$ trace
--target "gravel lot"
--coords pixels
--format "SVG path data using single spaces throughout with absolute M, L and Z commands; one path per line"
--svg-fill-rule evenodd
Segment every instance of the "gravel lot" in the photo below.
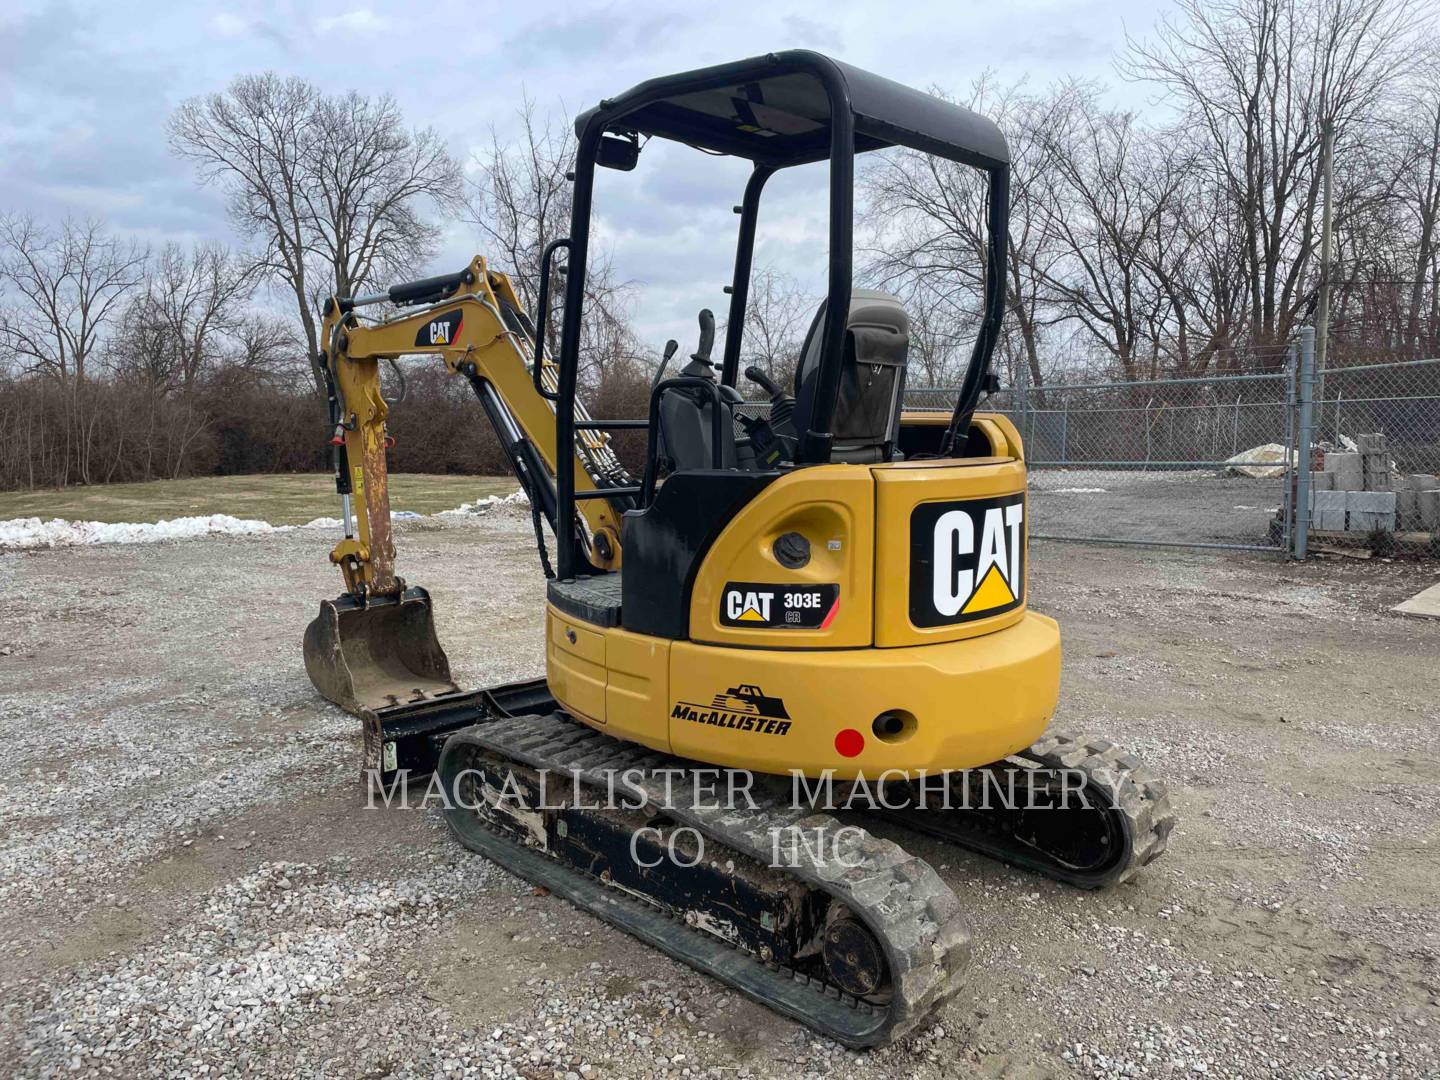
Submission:
M 1253 479 L 1212 470 L 1149 471 L 1045 468 L 1030 473 L 1032 531 L 1042 535 L 1159 541 L 1269 545 L 1268 529 L 1283 498 L 1283 479 Z
M 1035 543 L 1032 603 L 1062 620 L 1068 646 L 1059 726 L 1128 743 L 1168 778 L 1182 818 L 1165 857 L 1118 891 L 1087 895 L 916 840 L 969 906 L 978 948 L 967 986 L 929 1030 L 901 1045 L 861 1055 L 845 1052 L 516 880 L 451 843 L 433 812 L 366 809 L 357 777 L 359 725 L 316 697 L 302 669 L 298 638 L 319 597 L 337 591 L 323 533 L 0 554 L 0 1073 L 8 1075 L 433 1077 L 444 1076 L 1149 1076 L 1420 1077 L 1440 1074 L 1440 864 L 1440 711 L 1435 690 L 1440 625 L 1394 616 L 1387 608 L 1437 578 L 1425 564 L 1318 562 L 1296 568 L 1262 557 Z M 538 673 L 542 584 L 525 517 L 498 510 L 473 520 L 419 521 L 401 526 L 402 570 L 435 593 L 440 634 L 462 681 L 493 682 Z

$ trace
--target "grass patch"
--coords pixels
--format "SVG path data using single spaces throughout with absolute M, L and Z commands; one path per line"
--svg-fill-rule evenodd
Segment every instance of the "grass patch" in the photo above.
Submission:
M 227 514 L 238 518 L 263 520 L 275 525 L 299 525 L 321 516 L 339 517 L 340 509 L 332 477 L 324 473 L 210 477 L 0 493 L 0 520 L 23 517 L 110 522 L 152 522 L 179 517 Z M 494 494 L 508 494 L 519 486 L 513 478 L 416 474 L 390 475 L 391 509 L 429 514 Z

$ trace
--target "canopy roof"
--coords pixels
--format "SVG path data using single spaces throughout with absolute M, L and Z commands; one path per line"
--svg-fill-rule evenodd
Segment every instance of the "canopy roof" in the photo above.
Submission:
M 575 122 L 578 135 L 598 116 L 607 131 L 655 135 L 778 168 L 828 158 L 832 119 L 837 109 L 848 108 L 854 119 L 856 152 L 903 145 L 986 169 L 1002 168 L 1010 161 L 1005 137 L 994 123 L 970 110 L 809 50 L 792 50 L 648 80 L 580 115 Z

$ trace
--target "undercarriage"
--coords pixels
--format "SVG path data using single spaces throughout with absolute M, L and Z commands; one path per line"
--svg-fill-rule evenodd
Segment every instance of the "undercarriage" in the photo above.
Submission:
M 616 740 L 575 721 L 553 704 L 539 680 L 487 689 L 383 717 L 366 717 L 375 737 L 370 780 L 384 785 L 419 779 L 433 767 L 445 796 L 447 824 L 463 845 L 700 971 L 850 1047 L 872 1046 L 904 1035 L 962 988 L 970 934 L 957 896 L 929 864 L 904 849 L 904 831 L 927 835 L 1084 889 L 1123 881 L 1163 851 L 1173 818 L 1163 784 L 1110 743 L 1049 734 L 1029 749 L 989 767 L 921 778 L 834 783 L 715 768 Z M 871 833 L 872 824 L 901 843 Z

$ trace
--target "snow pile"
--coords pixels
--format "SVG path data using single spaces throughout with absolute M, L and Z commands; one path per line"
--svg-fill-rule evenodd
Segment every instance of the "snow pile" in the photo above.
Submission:
M 108 523 L 93 521 L 69 521 L 59 518 L 43 521 L 37 517 L 0 520 L 0 551 L 107 544 L 137 544 L 220 535 L 256 535 L 287 532 L 297 529 L 339 529 L 342 525 L 341 519 L 324 517 L 315 519 L 300 526 L 275 526 L 261 520 L 236 518 L 230 515 L 217 515 L 184 517 L 150 523 Z M 423 516 L 412 511 L 392 511 L 392 521 L 418 520 Z M 505 504 L 506 500 L 492 498 L 494 504 Z
M 33 517 L 0 521 L 0 549 L 50 548 L 108 543 L 131 544 L 190 538 L 209 535 L 250 535 L 279 531 L 267 522 L 218 514 L 209 516 L 185 517 L 150 523 L 105 523 L 93 521 L 68 521 L 58 518 L 46 521 Z
M 529 507 L 529 499 L 522 489 L 504 496 L 492 495 L 474 502 L 466 503 L 454 509 L 438 512 L 437 517 L 460 517 L 486 513 L 492 509 L 516 506 Z

